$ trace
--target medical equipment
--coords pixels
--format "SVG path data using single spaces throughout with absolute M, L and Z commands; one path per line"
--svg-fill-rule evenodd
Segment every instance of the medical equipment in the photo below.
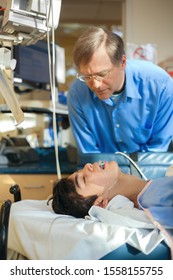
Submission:
M 13 81 L 15 92 L 18 94 L 25 94 L 26 92 L 30 92 L 37 89 L 39 90 L 48 91 L 50 90 L 50 82 L 49 69 L 48 48 L 46 40 L 40 40 L 36 44 L 27 46 L 22 45 L 18 45 L 13 47 L 13 56 L 17 61 L 16 67 L 13 72 Z M 50 50 L 51 52 L 51 45 Z M 52 58 L 52 53 L 51 56 Z
M 46 36 L 48 31 L 52 28 L 56 29 L 58 25 L 61 5 L 61 0 L 54 0 L 50 1 L 44 0 L 0 0 L 1 13 L 0 22 L 1 27 L 0 32 L 0 39 L 7 45 L 11 43 L 15 45 L 16 44 L 25 44 L 23 45 L 35 44 L 38 40 L 42 40 Z M 53 7 L 52 11 L 51 11 L 50 7 Z
M 56 95 L 55 86 L 55 58 L 54 41 L 55 43 L 54 30 L 58 27 L 61 5 L 61 0 L 53 0 L 49 1 L 45 0 L 0 0 L 0 40 L 3 47 L 0 53 L 0 80 L 1 92 L 7 104 L 12 112 L 17 125 L 21 123 L 24 119 L 24 115 L 20 107 L 19 103 L 13 90 L 12 82 L 7 77 L 5 71 L 6 68 L 10 68 L 13 70 L 15 62 L 10 59 L 11 55 L 11 51 L 3 46 L 10 47 L 17 44 L 28 45 L 33 44 L 47 36 L 49 64 L 50 84 L 53 106 L 53 123 L 55 142 L 55 146 L 58 146 L 56 122 L 56 109 L 55 104 L 56 100 L 55 93 Z M 56 158 L 58 179 L 61 175 L 58 157 L 58 149 L 56 149 Z M 50 34 L 50 30 L 52 37 L 52 61 L 50 57 Z
M 104 169 L 104 167 L 105 161 L 99 160 L 99 163 L 98 161 L 100 168 Z
M 6 74 L 5 70 L 8 69 L 14 70 L 15 65 L 15 61 L 11 59 L 11 51 L 7 48 L 10 48 L 14 45 L 19 44 L 26 45 L 35 44 L 38 40 L 42 40 L 50 31 L 56 29 L 58 25 L 61 6 L 61 0 L 54 0 L 50 1 L 44 0 L 0 0 L 0 42 L 3 47 L 0 51 L 0 80 L 1 92 L 5 100 L 13 114 L 17 125 L 24 120 L 24 116 L 14 92 L 13 91 L 12 83 L 11 83 Z
M 8 233 L 9 217 L 11 205 L 11 201 L 10 200 L 6 200 L 2 205 L 1 207 L 0 218 L 0 260 L 4 260 L 7 259 L 7 251 L 8 237 Z
M 21 123 L 24 119 L 24 115 L 19 105 L 19 103 L 15 94 L 13 91 L 12 83 L 9 80 L 5 72 L 5 67 L 6 69 L 10 68 L 13 69 L 13 60 L 10 59 L 11 54 L 10 50 L 9 50 L 5 48 L 1 48 L 0 51 L 0 89 L 1 93 L 3 96 L 11 111 L 12 112 L 15 119 L 17 125 Z
M 144 173 L 143 173 L 139 167 L 132 159 L 133 158 L 129 158 L 131 157 L 126 154 L 122 152 L 117 152 L 114 154 L 119 154 L 123 156 L 129 160 L 133 165 L 139 173 L 143 179 L 147 181 L 148 180 Z
M 139 173 L 142 178 L 147 181 L 147 177 L 145 175 L 141 170 L 138 165 L 134 162 L 132 158 L 126 154 L 122 152 L 116 152 L 115 154 L 119 155 L 117 154 L 121 155 L 129 160 L 129 162 L 133 164 L 133 165 Z M 105 161 L 103 160 L 99 160 L 99 166 L 103 169 L 104 169 L 104 165 Z

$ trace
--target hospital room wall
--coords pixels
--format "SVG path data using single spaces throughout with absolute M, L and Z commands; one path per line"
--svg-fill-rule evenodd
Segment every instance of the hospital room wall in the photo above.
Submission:
M 172 14 L 173 12 L 173 1 L 171 0 L 126 0 L 124 15 L 124 37 L 126 42 L 132 43 L 147 44 L 147 43 L 156 44 L 157 48 L 157 62 L 158 64 L 163 61 L 172 56 L 173 58 L 173 37 L 172 33 L 173 23 L 173 18 Z

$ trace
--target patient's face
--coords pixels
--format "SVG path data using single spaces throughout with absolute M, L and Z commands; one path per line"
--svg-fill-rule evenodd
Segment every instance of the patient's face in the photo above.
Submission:
M 76 172 L 69 176 L 69 180 L 70 178 L 74 183 L 75 184 L 77 193 L 81 194 L 85 197 L 93 195 L 99 195 L 97 196 L 103 195 L 106 197 L 108 194 L 110 189 L 116 184 L 121 173 L 121 172 L 116 162 L 105 162 L 103 168 L 99 166 L 101 165 L 97 162 L 93 164 L 87 163 L 84 167 L 84 168 Z

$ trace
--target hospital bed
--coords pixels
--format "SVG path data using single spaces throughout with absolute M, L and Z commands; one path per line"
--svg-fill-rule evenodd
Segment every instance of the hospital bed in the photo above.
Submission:
M 46 204 L 46 201 L 21 200 L 20 191 L 15 185 L 15 190 L 11 190 L 15 197 L 16 202 L 11 204 L 7 199 L 5 208 L 4 205 L 1 210 L 1 238 L 0 243 L 2 249 L 0 255 L 2 259 L 7 258 L 7 242 L 8 244 L 8 251 L 13 251 L 18 253 L 26 259 L 58 259 L 62 260 L 79 259 L 122 260 L 167 260 L 171 258 L 170 250 L 165 241 L 160 238 L 159 233 L 154 233 L 159 240 L 157 245 L 150 250 L 141 243 L 141 247 L 144 247 L 144 251 L 139 250 L 136 245 L 132 246 L 135 239 L 125 242 L 120 238 L 123 234 L 124 227 L 102 223 L 96 220 L 90 219 L 78 219 L 70 216 L 58 215 L 53 212 L 50 206 Z M 173 153 L 158 153 L 154 154 L 150 153 L 139 153 L 136 155 L 131 155 L 149 179 L 150 178 L 162 177 L 166 175 L 168 170 L 173 164 Z M 93 162 L 101 160 L 116 160 L 124 172 L 130 173 L 134 173 L 134 169 L 129 160 L 122 155 L 114 154 L 84 154 L 79 156 L 78 168 L 82 167 L 87 162 Z M 146 238 L 142 238 L 141 242 L 146 242 Z M 142 234 L 146 234 L 146 228 Z

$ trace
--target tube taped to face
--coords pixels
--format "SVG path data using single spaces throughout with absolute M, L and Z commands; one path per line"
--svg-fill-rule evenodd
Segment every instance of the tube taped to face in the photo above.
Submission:
M 97 163 L 99 163 L 100 168 L 104 169 L 105 161 L 101 160 Z

